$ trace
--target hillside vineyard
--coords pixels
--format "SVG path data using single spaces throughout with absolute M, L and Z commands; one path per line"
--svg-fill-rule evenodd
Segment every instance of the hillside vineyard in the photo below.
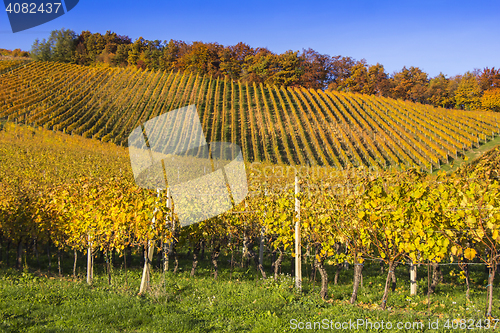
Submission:
M 316 90 L 297 87 L 279 87 L 253 83 L 243 83 L 180 72 L 146 71 L 117 68 L 92 68 L 53 62 L 31 62 L 0 75 L 0 118 L 110 142 L 125 146 L 132 130 L 144 122 L 166 112 L 191 104 L 195 104 L 208 141 L 234 142 L 241 147 L 246 161 L 263 161 L 295 165 L 326 165 L 340 168 L 363 166 L 386 167 L 399 165 L 418 166 L 427 170 L 437 168 L 462 152 L 489 140 L 499 133 L 499 114 L 488 112 L 472 112 L 444 109 L 398 100 L 364 95 Z

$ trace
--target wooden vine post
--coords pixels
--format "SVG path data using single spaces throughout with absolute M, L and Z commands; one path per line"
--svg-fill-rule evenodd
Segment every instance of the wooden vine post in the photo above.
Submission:
M 298 197 L 300 191 L 300 187 L 298 177 L 296 173 L 295 178 L 295 286 L 297 290 L 301 291 L 302 289 L 301 253 L 301 240 L 300 219 L 300 201 Z
M 416 295 L 417 293 L 417 266 L 412 262 L 411 261 L 410 268 L 410 295 Z
M 259 249 L 259 263 L 262 267 L 263 265 L 264 255 L 264 251 L 265 233 L 265 228 L 263 225 L 261 228 L 260 240 Z
M 141 281 L 139 294 L 141 294 L 150 288 L 150 279 L 151 263 L 153 259 L 154 247 L 154 241 L 148 238 L 147 245 L 147 250 L 145 254 L 145 260 L 142 277 Z M 156 217 L 153 215 L 152 226 L 153 230 L 155 226 L 155 221 Z M 160 198 L 160 189 L 157 189 L 157 197 Z M 156 206 L 154 213 L 156 216 L 157 208 Z
M 92 284 L 93 276 L 93 258 L 92 251 L 93 251 L 92 247 L 92 243 L 89 239 L 89 242 L 87 250 L 87 282 L 89 285 Z
M 164 274 L 167 270 L 168 272 L 169 264 L 169 254 L 173 245 L 174 240 L 173 237 L 175 229 L 174 224 L 172 208 L 172 200 L 170 190 L 170 188 L 167 188 L 167 195 L 166 206 L 169 211 L 169 215 L 168 219 L 170 220 L 172 233 L 172 238 L 169 243 L 164 243 L 163 246 L 163 270 Z

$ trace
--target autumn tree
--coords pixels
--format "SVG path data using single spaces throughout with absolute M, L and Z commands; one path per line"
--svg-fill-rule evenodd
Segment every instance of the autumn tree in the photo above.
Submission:
M 159 60 L 160 68 L 164 70 L 171 70 L 175 69 L 178 60 L 181 54 L 181 50 L 185 43 L 180 41 L 176 41 L 171 39 L 168 43 L 164 40 L 164 45 L 161 56 Z
M 282 54 L 275 55 L 272 63 L 271 70 L 272 76 L 267 79 L 265 83 L 273 84 L 279 86 L 295 86 L 299 84 L 302 75 L 304 71 L 302 64 L 302 59 L 298 55 L 298 51 L 294 52 L 290 50 Z
M 467 72 L 461 77 L 455 92 L 455 107 L 466 110 L 475 110 L 480 108 L 481 104 L 481 89 L 476 76 L 472 72 Z
M 351 75 L 353 66 L 356 65 L 357 61 L 350 57 L 342 57 L 341 55 L 332 57 L 330 70 L 331 82 L 328 86 L 328 90 L 335 90 L 340 91 L 345 88 L 345 82 Z
M 99 33 L 95 33 L 93 34 L 87 31 L 85 31 L 79 36 L 83 37 L 83 41 L 87 55 L 88 61 L 94 63 L 97 57 L 102 53 L 106 46 L 106 41 L 104 38 L 104 36 Z
M 243 65 L 243 69 L 242 78 L 244 82 L 253 82 L 262 83 L 266 81 L 272 74 L 272 69 L 275 59 L 273 53 L 266 48 L 257 48 L 254 54 L 249 55 L 245 57 L 245 61 Z
M 369 89 L 368 93 L 373 94 L 379 96 L 386 96 L 389 94 L 391 86 L 391 82 L 389 79 L 388 75 L 385 71 L 384 66 L 378 63 L 376 65 L 372 65 L 368 67 L 368 81 Z
M 453 92 L 450 88 L 450 80 L 442 73 L 441 73 L 430 80 L 428 87 L 427 86 L 426 98 L 429 103 L 435 106 L 440 106 L 446 108 L 453 107 L 454 103 L 454 99 Z
M 131 46 L 131 48 L 128 53 L 128 56 L 127 61 L 130 66 L 136 66 L 140 56 L 141 52 L 143 52 L 146 48 L 146 41 L 143 37 L 139 37 Z
M 41 40 L 37 39 L 36 39 L 32 45 L 31 50 L 31 56 L 34 60 L 43 61 L 50 61 L 51 59 L 51 48 L 49 43 L 47 43 L 46 39 Z
M 76 33 L 72 30 L 64 28 L 60 30 L 54 30 L 52 31 L 48 40 L 43 39 L 41 42 L 37 39 L 32 46 L 31 52 L 32 56 L 35 60 L 48 61 L 73 62 L 73 52 L 75 51 Z
M 219 51 L 222 47 L 220 44 L 214 43 L 193 42 L 193 43 L 186 53 L 179 57 L 177 61 L 179 69 L 192 72 L 197 74 L 204 75 L 204 74 L 216 76 L 220 75 L 220 61 L 218 57 Z
M 352 92 L 374 95 L 383 96 L 387 95 L 390 89 L 390 82 L 387 73 L 385 73 L 383 66 L 379 64 L 370 66 L 366 64 L 366 60 L 362 59 L 351 68 L 351 74 L 348 78 L 344 80 L 344 90 Z
M 25 51 L 23 51 L 19 48 L 17 48 L 13 50 L 11 54 L 14 57 L 29 57 L 29 52 Z
M 226 76 L 234 80 L 239 79 L 241 72 L 241 64 L 238 60 L 236 54 L 231 47 L 225 47 L 220 50 L 219 56 L 220 62 L 220 68 L 222 75 Z
M 370 89 L 368 81 L 368 72 L 366 62 L 363 58 L 363 60 L 359 62 L 351 68 L 351 74 L 345 81 L 345 90 L 351 92 L 368 94 L 370 93 Z
M 481 104 L 482 108 L 491 111 L 500 112 L 500 88 L 496 88 L 492 89 L 486 90 L 481 98 Z
M 427 74 L 417 67 L 411 67 L 409 69 L 405 67 L 399 72 L 395 73 L 393 76 L 393 82 L 394 86 L 391 90 L 392 94 L 392 97 L 401 99 L 408 100 L 415 102 L 424 102 L 427 88 L 428 79 Z
M 129 44 L 120 44 L 122 45 L 118 45 L 116 53 L 114 58 L 113 61 L 116 66 L 127 66 L 128 62 L 128 56 L 129 52 L 131 49 L 131 45 Z
M 300 85 L 301 85 L 307 88 L 318 89 L 325 89 L 331 81 L 331 57 L 325 54 L 321 54 L 310 48 L 303 51 L 301 55 L 303 67 L 303 73 L 301 77 Z
M 495 88 L 500 88 L 500 68 L 498 69 L 485 67 L 481 72 L 478 77 L 478 82 L 480 87 L 483 91 Z

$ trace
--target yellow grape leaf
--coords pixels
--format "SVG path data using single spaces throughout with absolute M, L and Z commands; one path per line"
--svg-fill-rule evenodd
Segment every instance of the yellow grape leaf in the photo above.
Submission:
M 468 259 L 468 260 L 472 260 L 474 259 L 476 255 L 476 251 L 475 250 L 471 248 L 467 248 L 464 252 L 464 257 Z
M 357 255 L 358 263 L 363 263 L 364 259 L 362 256 L 363 256 L 363 253 L 362 252 L 358 252 Z
M 454 245 L 454 246 L 451 247 L 451 251 L 453 255 L 461 255 L 462 251 L 462 249 L 461 248 Z
M 435 244 L 435 240 L 433 238 L 429 238 L 427 243 L 429 247 L 433 247 Z
M 484 231 L 481 229 L 476 229 L 476 233 L 478 240 L 481 240 L 484 236 Z
M 475 225 L 476 221 L 476 218 L 473 216 L 469 216 L 467 219 L 467 223 L 470 225 Z

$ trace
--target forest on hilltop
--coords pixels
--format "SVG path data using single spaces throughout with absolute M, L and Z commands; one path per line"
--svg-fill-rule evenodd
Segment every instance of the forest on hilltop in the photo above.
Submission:
M 441 73 L 433 78 L 417 67 L 406 67 L 390 75 L 385 70 L 383 64 L 369 65 L 365 59 L 357 60 L 347 56 L 321 54 L 310 48 L 301 52 L 290 50 L 278 55 L 265 48 L 254 48 L 242 42 L 231 46 L 196 41 L 191 43 L 178 40 L 148 40 L 141 37 L 132 42 L 131 38 L 108 31 L 104 34 L 83 31 L 79 34 L 67 29 L 53 30 L 48 39 L 37 40 L 32 44 L 31 57 L 36 60 L 47 61 L 58 61 L 83 65 L 113 67 L 134 67 L 146 70 L 176 70 L 220 78 L 224 77 L 250 83 L 261 83 L 280 86 L 302 86 L 306 88 L 360 93 L 406 100 L 447 108 L 500 111 L 500 69 L 490 68 L 478 69 L 459 75 L 448 77 Z

